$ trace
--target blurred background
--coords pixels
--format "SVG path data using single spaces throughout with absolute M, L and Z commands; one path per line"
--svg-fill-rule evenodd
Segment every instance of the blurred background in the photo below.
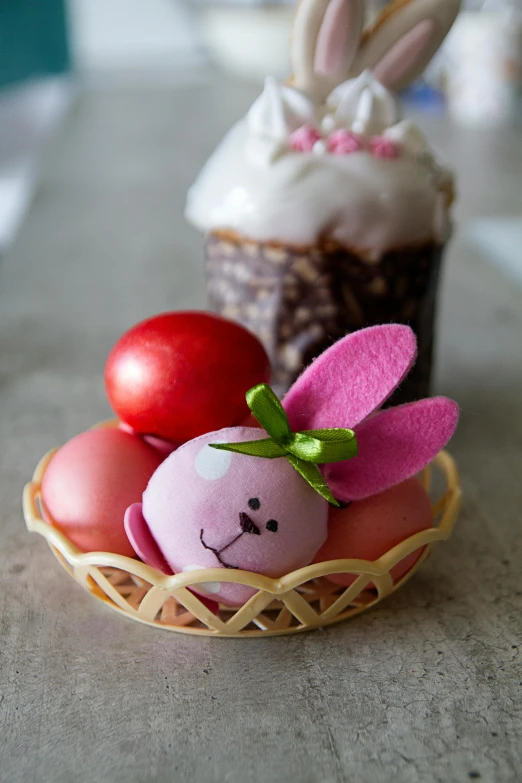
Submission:
M 95 90 L 164 89 L 172 95 L 182 85 L 208 83 L 222 70 L 241 82 L 254 84 L 269 72 L 283 78 L 289 73 L 288 42 L 293 12 L 293 0 L 86 0 L 2 0 L 0 7 L 0 250 L 7 248 L 17 233 L 37 185 L 42 151 L 83 93 Z M 404 98 L 411 112 L 444 118 L 448 128 L 465 127 L 480 158 L 487 154 L 499 175 L 511 165 L 499 159 L 505 146 L 512 147 L 520 137 L 494 135 L 491 128 L 516 127 L 520 114 L 520 80 L 522 53 L 521 0 L 468 0 L 446 43 L 424 77 Z M 474 218 L 466 227 L 476 241 L 494 248 L 497 260 L 522 280 L 522 266 L 514 249 L 522 244 L 522 230 L 519 215 L 522 200 L 512 191 L 513 216 L 491 206 L 478 216 L 471 194 L 469 216 L 461 202 L 464 217 Z M 369 5 L 370 17 L 386 4 L 383 0 L 374 0 Z M 443 150 L 451 162 L 451 149 Z M 254 96 L 257 86 L 245 95 Z M 227 125 L 236 118 L 230 114 Z M 195 170 L 202 164 L 195 160 Z

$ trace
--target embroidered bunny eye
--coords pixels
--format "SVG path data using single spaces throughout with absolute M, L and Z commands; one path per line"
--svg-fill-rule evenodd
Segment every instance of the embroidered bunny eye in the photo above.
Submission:
M 269 531 L 273 532 L 277 532 L 278 530 L 278 523 L 275 519 L 270 519 L 266 524 L 266 529 Z
M 258 498 L 254 497 L 255 498 L 250 498 L 248 501 L 248 505 L 251 509 L 256 511 L 259 510 L 261 503 L 260 505 L 260 501 Z

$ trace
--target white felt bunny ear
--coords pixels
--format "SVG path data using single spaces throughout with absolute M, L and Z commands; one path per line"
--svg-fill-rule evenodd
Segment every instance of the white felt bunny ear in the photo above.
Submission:
M 416 357 L 416 337 L 408 326 L 394 324 L 369 327 L 353 333 L 335 343 L 309 366 L 290 389 L 282 401 L 291 428 L 295 431 L 326 428 L 353 428 L 384 402 L 409 371 Z
M 364 22 L 364 0 L 301 0 L 297 9 L 292 33 L 291 54 L 295 87 L 308 93 L 317 99 L 324 99 L 332 89 L 346 79 L 348 71 L 357 51 Z
M 363 40 L 351 69 L 352 73 L 357 74 L 369 68 L 383 85 L 392 90 L 399 90 L 405 87 L 422 73 L 439 48 L 456 18 L 461 0 L 401 0 L 393 0 L 380 14 L 372 28 L 363 34 Z
M 458 404 L 446 398 L 440 397 L 423 400 L 381 411 L 355 428 L 358 444 L 358 455 L 350 460 L 326 465 L 322 472 L 334 496 L 343 501 L 359 500 L 381 492 L 413 476 L 425 467 L 446 444 L 454 433 L 458 419 Z

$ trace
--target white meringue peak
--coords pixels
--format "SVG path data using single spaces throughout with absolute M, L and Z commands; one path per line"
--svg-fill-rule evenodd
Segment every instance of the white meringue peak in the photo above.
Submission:
M 370 134 L 381 133 L 387 128 L 396 123 L 398 118 L 398 110 L 396 101 L 392 93 L 388 90 L 367 70 L 356 78 L 348 80 L 337 87 L 329 95 L 326 102 L 329 109 L 334 114 L 337 127 L 347 128 L 361 134 Z
M 247 121 L 250 132 L 254 135 L 267 137 L 276 140 L 285 140 L 294 131 L 303 125 L 316 123 L 316 110 L 311 100 L 302 93 L 291 87 L 279 84 L 273 77 L 267 77 L 263 91 L 250 108 L 247 117 Z
M 417 126 L 409 120 L 402 120 L 402 121 L 386 129 L 383 135 L 398 143 L 402 148 L 413 155 L 417 155 L 427 152 L 429 148 L 427 139 Z

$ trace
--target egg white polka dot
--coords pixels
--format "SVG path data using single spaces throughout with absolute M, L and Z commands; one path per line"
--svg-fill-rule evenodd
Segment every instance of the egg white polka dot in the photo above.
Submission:
M 204 592 L 211 594 L 218 593 L 221 588 L 221 583 L 217 582 L 205 582 L 197 584 L 197 588 Z M 194 564 L 190 564 L 183 568 L 183 572 L 204 570 L 207 568 L 204 566 Z
M 201 478 L 211 481 L 217 480 L 223 477 L 228 471 L 231 464 L 232 454 L 231 452 L 214 449 L 206 444 L 197 454 L 194 460 L 194 465 L 196 472 Z

